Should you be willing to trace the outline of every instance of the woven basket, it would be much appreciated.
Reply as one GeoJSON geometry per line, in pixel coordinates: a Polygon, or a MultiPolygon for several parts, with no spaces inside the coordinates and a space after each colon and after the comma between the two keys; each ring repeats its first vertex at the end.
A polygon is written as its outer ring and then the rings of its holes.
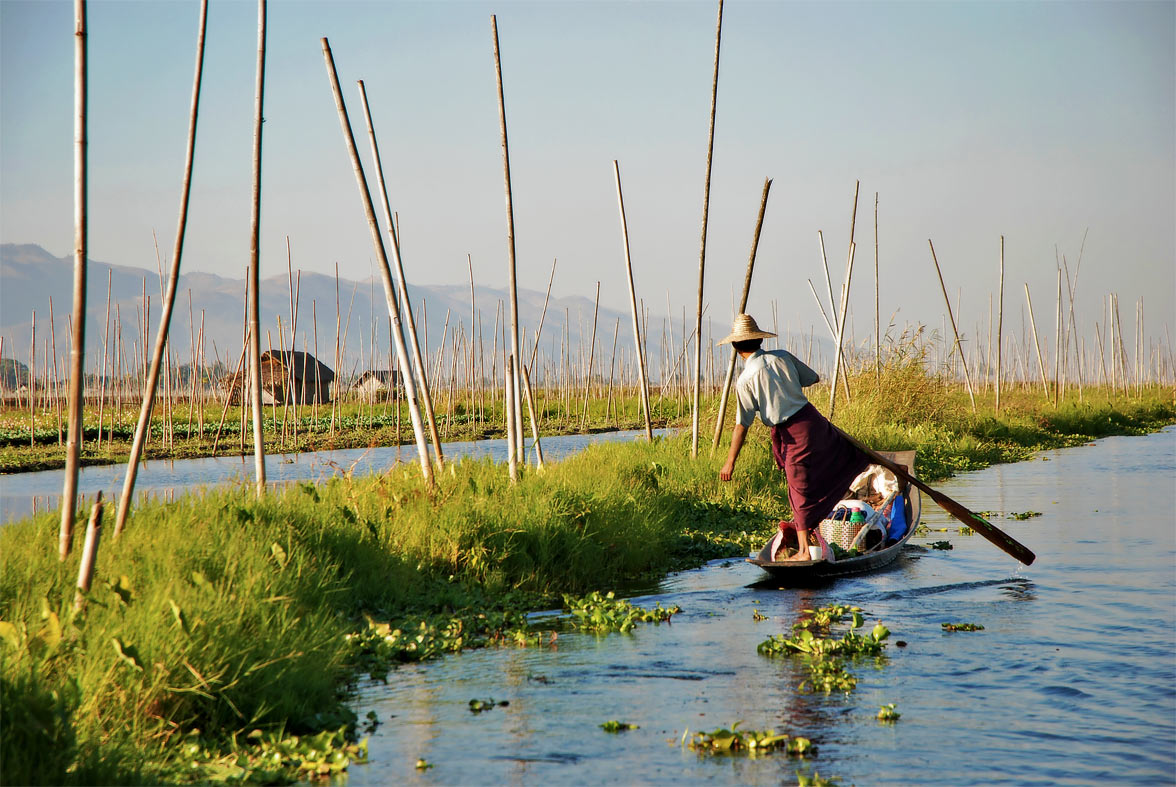
{"type": "Polygon", "coordinates": [[[862,522],[854,523],[844,520],[825,519],[821,521],[819,528],[821,535],[828,543],[837,545],[843,549],[848,550],[861,529],[867,525],[862,522]]]}

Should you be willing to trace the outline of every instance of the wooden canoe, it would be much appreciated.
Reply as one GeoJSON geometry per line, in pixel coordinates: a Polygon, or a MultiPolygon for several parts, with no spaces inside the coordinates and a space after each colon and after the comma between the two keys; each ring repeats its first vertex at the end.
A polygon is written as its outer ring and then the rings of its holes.
{"type": "MultiPolygon", "coordinates": [[[[918,488],[907,484],[903,491],[907,530],[897,542],[876,550],[833,562],[823,560],[813,561],[773,561],[769,560],[771,538],[755,557],[748,558],[748,562],[763,568],[775,579],[798,584],[804,584],[826,579],[874,571],[887,566],[895,561],[919,524],[921,512],[921,498],[918,488]]],[[[915,452],[911,451],[895,452],[878,452],[887,458],[910,469],[913,475],[915,452]]]]}

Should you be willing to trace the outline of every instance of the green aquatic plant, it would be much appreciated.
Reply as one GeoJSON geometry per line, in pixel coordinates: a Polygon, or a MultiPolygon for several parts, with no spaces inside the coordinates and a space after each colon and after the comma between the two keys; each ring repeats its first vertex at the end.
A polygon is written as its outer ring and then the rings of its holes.
{"type": "Polygon", "coordinates": [[[179,758],[185,765],[186,780],[267,784],[281,784],[310,779],[335,777],[348,769],[351,764],[367,762],[367,739],[352,743],[346,727],[311,735],[290,735],[253,729],[239,742],[235,737],[228,753],[218,746],[209,746],[195,733],[186,737],[178,746],[179,758]]]}
{"type": "Polygon", "coordinates": [[[418,758],[415,765],[415,769],[423,771],[435,767],[434,764],[430,763],[426,760],[422,758],[418,758]]]}
{"type": "Polygon", "coordinates": [[[615,720],[610,720],[597,725],[606,732],[613,733],[618,733],[624,731],[639,729],[639,725],[615,720]]]}
{"type": "Polygon", "coordinates": [[[753,609],[753,621],[757,622],[761,622],[767,620],[768,616],[764,615],[757,609],[753,609]]]}
{"type": "Polygon", "coordinates": [[[1042,512],[1034,511],[1028,511],[1024,512],[1010,512],[1007,517],[1008,519],[1017,520],[1027,520],[1033,518],[1043,516],[1042,512]]]}
{"type": "Polygon", "coordinates": [[[942,540],[928,543],[927,546],[932,549],[939,550],[953,550],[954,546],[950,541],[942,540]]]}
{"type": "Polygon", "coordinates": [[[815,771],[811,774],[806,774],[798,771],[796,775],[798,787],[837,787],[841,781],[839,777],[822,777],[815,771]]]}
{"type": "Polygon", "coordinates": [[[891,631],[879,622],[867,635],[857,632],[865,624],[861,608],[843,605],[832,605],[816,610],[805,610],[806,617],[793,624],[794,633],[790,638],[780,633],[758,644],[757,652],[766,656],[800,656],[805,658],[809,676],[797,687],[804,692],[849,693],[857,686],[857,679],[847,668],[847,659],[866,657],[884,658],[884,648],[891,631]],[[832,626],[849,616],[849,628],[840,639],[827,635],[832,626]]]}
{"type": "Polygon", "coordinates": [[[493,699],[488,699],[484,700],[478,699],[472,699],[468,701],[468,706],[471,712],[478,713],[494,709],[496,707],[506,707],[510,705],[509,701],[497,701],[493,699]]]}
{"type": "Polygon", "coordinates": [[[789,755],[802,757],[816,755],[816,748],[809,739],[777,733],[771,729],[761,731],[739,730],[741,722],[737,722],[729,728],[721,728],[708,732],[698,732],[691,734],[688,728],[684,733],[681,740],[682,745],[702,755],[747,755],[752,757],[778,750],[784,750],[789,755]]]}
{"type": "Polygon", "coordinates": [[[945,631],[962,631],[967,632],[984,630],[984,625],[973,623],[942,623],[941,626],[945,631]]]}
{"type": "Polygon", "coordinates": [[[572,614],[571,625],[575,628],[592,633],[603,634],[615,631],[625,633],[631,631],[638,622],[669,622],[672,616],[682,611],[677,605],[664,609],[658,601],[653,609],[647,609],[635,606],[627,601],[615,598],[615,594],[611,591],[604,595],[595,591],[585,596],[578,598],[567,594],[563,596],[564,608],[572,614]]]}
{"type": "Polygon", "coordinates": [[[879,721],[888,722],[893,722],[899,719],[902,715],[896,709],[896,703],[889,703],[880,707],[876,717],[879,721]]]}

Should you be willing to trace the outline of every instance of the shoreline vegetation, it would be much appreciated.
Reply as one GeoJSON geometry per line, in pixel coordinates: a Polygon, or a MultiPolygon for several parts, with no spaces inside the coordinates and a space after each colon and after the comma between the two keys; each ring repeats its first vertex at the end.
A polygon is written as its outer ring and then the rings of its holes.
{"type": "MultiPolygon", "coordinates": [[[[765,428],[754,427],[733,482],[717,480],[726,447],[690,459],[690,435],[598,445],[542,470],[528,464],[512,485],[502,464],[449,459],[430,491],[414,465],[400,465],[384,474],[289,485],[257,498],[250,484],[195,491],[171,502],[151,500],[135,508],[122,536],[101,541],[95,582],[74,612],[80,547],[62,563],[57,554],[58,513],[47,512],[0,528],[0,643],[4,660],[0,678],[0,782],[7,784],[114,784],[246,781],[277,783],[338,772],[364,756],[362,724],[347,707],[350,688],[368,675],[383,677],[397,664],[482,646],[547,647],[567,623],[547,623],[543,632],[527,627],[526,612],[557,607],[598,591],[648,589],[669,572],[751,552],[789,512],[782,478],[772,462],[765,428]]],[[[1150,433],[1176,422],[1171,387],[1143,385],[1128,394],[1097,387],[1055,405],[1038,389],[1004,391],[999,417],[982,391],[974,414],[964,389],[911,361],[853,377],[854,400],[837,408],[837,424],[877,450],[917,449],[917,474],[929,481],[1109,435],[1150,433]]],[[[665,425],[681,424],[690,411],[671,417],[677,401],[665,398],[661,409],[665,425]]],[[[382,426],[362,434],[367,441],[383,438],[382,426]]],[[[632,398],[619,409],[639,415],[632,398]]],[[[580,419],[574,408],[564,425],[580,419]]],[[[822,403],[821,385],[810,396],[822,403]]]]}

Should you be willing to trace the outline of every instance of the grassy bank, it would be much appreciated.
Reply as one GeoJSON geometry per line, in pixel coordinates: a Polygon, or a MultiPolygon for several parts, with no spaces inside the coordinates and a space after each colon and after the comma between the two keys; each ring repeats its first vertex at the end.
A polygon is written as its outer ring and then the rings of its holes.
{"type": "MultiPolygon", "coordinates": [[[[595,446],[541,473],[529,467],[512,486],[503,467],[484,461],[451,463],[431,492],[422,488],[417,467],[404,467],[378,477],[338,478],[322,485],[296,484],[256,501],[245,487],[211,491],[137,509],[121,539],[102,543],[95,585],[81,615],[72,615],[78,552],[63,564],[56,559],[56,517],[45,515],[0,528],[0,633],[3,639],[1,773],[3,783],[87,784],[186,781],[245,776],[279,781],[340,756],[355,723],[343,703],[356,673],[478,645],[526,645],[547,640],[524,629],[520,611],[553,606],[560,595],[621,587],[718,556],[745,554],[787,513],[785,489],[768,453],[766,430],[756,427],[730,484],[717,481],[722,452],[689,460],[689,437],[595,446]],[[290,738],[343,729],[329,742],[290,738]]],[[[873,387],[868,377],[855,380],[853,405],[838,407],[838,423],[879,449],[918,448],[920,473],[929,479],[1109,434],[1143,433],[1176,421],[1170,391],[1110,403],[1093,396],[1055,408],[1034,394],[1005,399],[1001,418],[971,415],[966,394],[909,370],[894,369],[873,387]]]]}

